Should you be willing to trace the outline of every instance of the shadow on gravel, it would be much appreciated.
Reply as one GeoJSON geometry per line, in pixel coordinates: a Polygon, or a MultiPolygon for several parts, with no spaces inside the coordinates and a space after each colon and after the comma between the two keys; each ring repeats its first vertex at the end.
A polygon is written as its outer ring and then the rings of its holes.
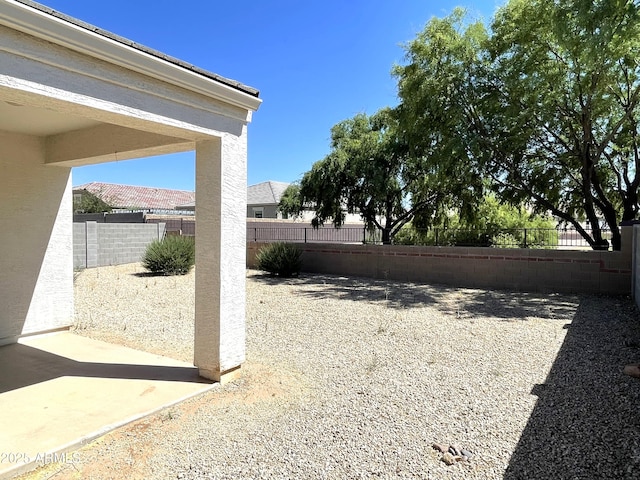
{"type": "Polygon", "coordinates": [[[134,272],[130,274],[132,276],[141,278],[154,277],[164,276],[165,275],[161,273],[151,272],[144,271],[146,272],[134,272]]]}
{"type": "Polygon", "coordinates": [[[145,271],[143,272],[134,272],[129,275],[137,277],[141,278],[156,277],[180,276],[183,276],[181,275],[171,275],[161,272],[155,272],[145,271]]]}
{"type": "Polygon", "coordinates": [[[640,319],[636,308],[630,299],[618,297],[583,296],[571,324],[567,324],[568,331],[563,344],[544,384],[537,385],[531,393],[539,397],[537,403],[516,447],[504,476],[504,480],[537,479],[640,479],[640,380],[628,377],[622,373],[623,366],[630,363],[640,363],[640,319]]]}
{"type": "Polygon", "coordinates": [[[330,298],[349,301],[382,302],[389,308],[402,309],[429,306],[440,310],[445,314],[454,315],[458,318],[498,318],[515,321],[524,320],[530,317],[570,321],[578,305],[578,295],[538,294],[518,292],[451,287],[447,286],[370,279],[366,278],[303,274],[295,278],[281,278],[263,274],[255,274],[250,278],[271,285],[288,284],[302,288],[294,294],[319,299],[330,298]]]}
{"type": "Polygon", "coordinates": [[[280,285],[284,283],[305,288],[295,294],[318,299],[330,298],[351,301],[386,302],[388,307],[395,308],[404,308],[434,303],[438,301],[439,292],[435,289],[425,285],[416,285],[382,281],[371,279],[355,277],[342,277],[338,276],[302,274],[298,277],[292,278],[283,278],[271,276],[267,274],[258,274],[251,277],[254,279],[270,285],[280,285]]]}

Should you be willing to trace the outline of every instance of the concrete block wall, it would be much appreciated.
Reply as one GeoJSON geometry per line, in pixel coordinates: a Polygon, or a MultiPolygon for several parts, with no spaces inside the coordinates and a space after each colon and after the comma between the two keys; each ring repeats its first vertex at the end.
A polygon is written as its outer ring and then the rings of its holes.
{"type": "Polygon", "coordinates": [[[165,223],[151,224],[128,223],[122,224],[87,222],[85,223],[73,223],[74,255],[74,269],[139,262],[147,247],[154,240],[163,239],[165,232],[165,223]]]}
{"type": "MultiPolygon", "coordinates": [[[[544,292],[631,294],[631,249],[615,252],[521,249],[363,245],[312,244],[298,244],[303,251],[303,271],[311,273],[320,273],[450,285],[462,287],[489,288],[544,292]]],[[[255,254],[264,244],[247,244],[247,266],[255,269],[255,254]]]]}
{"type": "Polygon", "coordinates": [[[82,223],[90,221],[94,221],[100,223],[145,223],[145,216],[143,212],[133,212],[111,213],[104,212],[102,213],[77,213],[73,215],[73,223],[82,223]]]}
{"type": "Polygon", "coordinates": [[[191,236],[195,236],[195,217],[193,216],[185,218],[186,217],[180,217],[173,215],[146,215],[146,223],[165,223],[166,232],[179,233],[182,235],[191,236]]]}
{"type": "Polygon", "coordinates": [[[74,269],[81,268],[86,268],[87,251],[86,238],[86,223],[79,223],[73,222],[73,261],[74,269]]]}
{"type": "Polygon", "coordinates": [[[632,290],[634,299],[639,308],[640,306],[640,225],[633,225],[633,229],[632,244],[633,242],[632,263],[633,270],[632,273],[632,290]]]}

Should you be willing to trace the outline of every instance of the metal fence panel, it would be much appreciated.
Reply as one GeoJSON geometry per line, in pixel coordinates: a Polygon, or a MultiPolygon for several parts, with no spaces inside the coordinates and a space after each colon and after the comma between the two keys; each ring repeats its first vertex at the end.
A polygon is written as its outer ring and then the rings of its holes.
{"type": "MultiPolygon", "coordinates": [[[[574,228],[542,229],[506,229],[490,231],[432,228],[434,229],[414,230],[407,234],[401,233],[394,238],[393,244],[436,246],[489,247],[498,248],[539,248],[590,249],[589,243],[574,228]]],[[[247,242],[269,242],[328,243],[363,244],[381,244],[381,234],[380,230],[370,231],[363,226],[325,227],[314,228],[304,224],[294,225],[264,226],[247,226],[247,242]]],[[[611,241],[611,232],[606,229],[601,229],[603,239],[611,241]]],[[[588,233],[592,233],[591,229],[585,229],[588,233]]]]}

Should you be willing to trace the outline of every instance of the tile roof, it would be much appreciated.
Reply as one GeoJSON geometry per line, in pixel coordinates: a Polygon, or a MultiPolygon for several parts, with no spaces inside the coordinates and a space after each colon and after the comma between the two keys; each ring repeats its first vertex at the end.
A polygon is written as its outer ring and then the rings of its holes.
{"type": "Polygon", "coordinates": [[[270,205],[279,203],[283,193],[290,184],[285,182],[269,181],[249,186],[247,190],[247,205],[270,205]]]}
{"type": "Polygon", "coordinates": [[[150,210],[171,210],[180,205],[186,205],[195,201],[195,192],[191,191],[176,190],[152,187],[133,186],[98,182],[91,182],[86,184],[77,186],[73,188],[74,191],[85,190],[100,198],[112,207],[116,208],[150,210]]]}

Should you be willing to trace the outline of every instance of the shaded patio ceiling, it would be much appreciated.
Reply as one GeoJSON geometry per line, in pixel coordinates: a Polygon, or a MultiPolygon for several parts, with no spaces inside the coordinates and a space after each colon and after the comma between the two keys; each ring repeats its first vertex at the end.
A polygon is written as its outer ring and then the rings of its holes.
{"type": "Polygon", "coordinates": [[[91,127],[99,125],[98,121],[70,114],[66,114],[43,108],[23,105],[10,100],[0,100],[0,131],[5,131],[30,135],[41,136],[48,136],[91,127]]]}

